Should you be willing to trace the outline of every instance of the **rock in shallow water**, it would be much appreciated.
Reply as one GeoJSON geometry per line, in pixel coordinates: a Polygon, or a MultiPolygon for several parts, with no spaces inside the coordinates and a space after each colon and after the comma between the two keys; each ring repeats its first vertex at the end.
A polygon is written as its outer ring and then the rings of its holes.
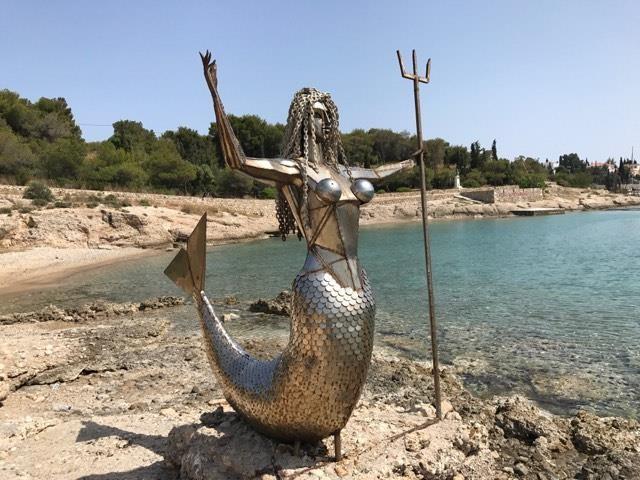
{"type": "Polygon", "coordinates": [[[249,306],[249,310],[252,312],[264,313],[285,316],[289,316],[291,311],[292,293],[287,290],[280,292],[274,299],[267,300],[259,299],[249,306]]]}

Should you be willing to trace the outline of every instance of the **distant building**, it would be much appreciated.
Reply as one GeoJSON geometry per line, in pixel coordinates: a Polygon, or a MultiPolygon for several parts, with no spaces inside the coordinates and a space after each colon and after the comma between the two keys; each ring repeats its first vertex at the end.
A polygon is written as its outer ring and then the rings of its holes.
{"type": "Polygon", "coordinates": [[[634,195],[640,195],[640,184],[622,184],[621,186],[621,190],[634,195]]]}
{"type": "Polygon", "coordinates": [[[593,167],[605,167],[607,168],[609,173],[615,173],[616,171],[616,166],[614,162],[609,161],[607,162],[594,162],[590,165],[593,167]]]}

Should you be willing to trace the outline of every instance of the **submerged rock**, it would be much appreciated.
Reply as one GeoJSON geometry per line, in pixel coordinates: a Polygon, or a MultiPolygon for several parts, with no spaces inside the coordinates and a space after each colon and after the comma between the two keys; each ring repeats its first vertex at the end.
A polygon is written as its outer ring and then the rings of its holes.
{"type": "Polygon", "coordinates": [[[264,313],[285,316],[289,316],[291,312],[292,292],[285,290],[280,293],[273,299],[268,300],[260,299],[254,302],[249,306],[249,310],[252,312],[264,313]]]}

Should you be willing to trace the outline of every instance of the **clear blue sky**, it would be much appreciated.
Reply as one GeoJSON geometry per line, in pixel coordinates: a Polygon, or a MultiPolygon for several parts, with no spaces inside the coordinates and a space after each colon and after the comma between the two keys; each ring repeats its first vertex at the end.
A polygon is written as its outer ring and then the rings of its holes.
{"type": "MultiPolygon", "coordinates": [[[[432,83],[422,89],[425,137],[440,136],[453,143],[468,145],[477,138],[487,148],[496,137],[500,155],[510,158],[520,154],[556,160],[559,154],[574,152],[593,161],[629,155],[633,144],[640,151],[640,1],[475,1],[459,2],[413,1],[180,1],[4,1],[0,21],[0,88],[12,89],[33,100],[42,96],[67,98],[79,124],[110,124],[119,119],[139,120],[158,133],[184,125],[206,132],[213,113],[196,51],[210,48],[218,60],[221,92],[227,111],[236,114],[254,113],[272,122],[284,122],[292,93],[305,85],[331,92],[341,112],[341,130],[376,127],[414,131],[414,121],[410,81],[400,79],[394,50],[401,48],[408,66],[412,47],[417,49],[422,64],[432,56],[432,83]]],[[[81,125],[86,139],[96,140],[110,137],[111,128],[81,125]]]]}

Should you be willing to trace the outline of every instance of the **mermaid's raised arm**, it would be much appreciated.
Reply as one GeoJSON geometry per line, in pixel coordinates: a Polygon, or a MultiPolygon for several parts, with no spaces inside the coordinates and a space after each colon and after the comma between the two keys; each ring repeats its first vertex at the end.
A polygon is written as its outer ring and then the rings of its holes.
{"type": "Polygon", "coordinates": [[[394,174],[412,169],[415,165],[414,160],[410,159],[399,162],[391,163],[382,165],[373,169],[369,169],[357,167],[350,167],[352,177],[355,179],[361,178],[366,179],[374,183],[381,181],[394,174]]]}
{"type": "Polygon", "coordinates": [[[257,179],[272,183],[288,184],[295,183],[299,176],[299,171],[295,163],[289,160],[277,159],[259,159],[246,157],[240,144],[232,128],[217,90],[217,70],[216,61],[212,59],[211,53],[207,50],[205,54],[200,53],[204,71],[204,75],[213,100],[214,109],[221,148],[225,162],[230,168],[239,170],[257,179]]]}

